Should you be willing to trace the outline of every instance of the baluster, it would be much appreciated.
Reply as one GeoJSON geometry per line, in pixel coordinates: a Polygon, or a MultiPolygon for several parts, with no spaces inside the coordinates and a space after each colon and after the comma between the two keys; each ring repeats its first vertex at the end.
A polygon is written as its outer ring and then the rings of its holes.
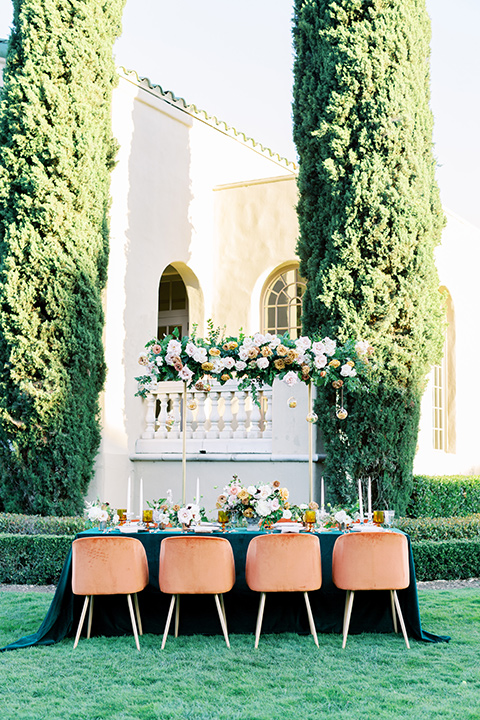
{"type": "Polygon", "coordinates": [[[220,433],[220,438],[232,438],[233,436],[232,423],[233,419],[232,404],[234,393],[226,388],[222,393],[224,400],[224,407],[223,420],[224,426],[220,433]]]}
{"type": "Polygon", "coordinates": [[[219,429],[218,425],[220,417],[219,413],[218,406],[219,397],[220,393],[215,391],[210,392],[211,401],[210,424],[210,428],[206,434],[207,438],[219,438],[219,429]]]}
{"type": "Polygon", "coordinates": [[[172,393],[171,395],[172,405],[171,414],[173,418],[173,424],[169,436],[172,439],[181,437],[181,399],[182,395],[179,393],[172,393]]]}
{"type": "Polygon", "coordinates": [[[197,439],[204,439],[206,436],[206,432],[205,428],[206,418],[205,410],[206,394],[205,392],[200,392],[196,394],[196,399],[198,404],[197,419],[197,426],[193,433],[193,437],[197,439]]]}
{"type": "MultiPolygon", "coordinates": [[[[260,425],[261,421],[261,415],[260,406],[252,400],[252,405],[250,417],[250,427],[248,435],[249,438],[261,438],[261,429],[260,425]]],[[[258,399],[261,401],[261,397],[258,399]]]]}
{"type": "Polygon", "coordinates": [[[265,388],[263,392],[263,403],[264,423],[263,438],[272,438],[272,428],[273,406],[273,395],[272,388],[265,388]]]}
{"type": "Polygon", "coordinates": [[[148,439],[153,439],[155,434],[155,398],[153,394],[148,394],[147,397],[146,422],[146,426],[144,432],[142,433],[142,437],[148,439]]]}
{"type": "Polygon", "coordinates": [[[160,403],[160,410],[157,419],[157,429],[154,437],[163,439],[167,438],[167,432],[166,425],[167,415],[168,397],[166,393],[157,394],[157,398],[160,403]]]}
{"type": "Polygon", "coordinates": [[[246,424],[247,416],[245,406],[245,401],[247,393],[243,391],[238,391],[236,394],[238,401],[237,428],[234,432],[234,438],[245,438],[247,435],[246,428],[246,424]]]}

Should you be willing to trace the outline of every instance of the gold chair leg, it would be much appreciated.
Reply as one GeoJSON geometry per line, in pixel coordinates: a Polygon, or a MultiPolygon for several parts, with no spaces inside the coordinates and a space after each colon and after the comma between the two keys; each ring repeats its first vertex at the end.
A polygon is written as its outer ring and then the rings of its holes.
{"type": "Polygon", "coordinates": [[[90,596],[90,603],[88,620],[87,629],[87,639],[90,639],[91,633],[92,620],[93,616],[93,613],[94,595],[90,596]]]}
{"type": "Polygon", "coordinates": [[[347,639],[352,610],[354,597],[354,591],[347,591],[346,599],[345,604],[344,618],[343,633],[343,638],[342,649],[345,649],[347,639]]]}
{"type": "Polygon", "coordinates": [[[171,601],[168,614],[161,647],[162,651],[164,649],[169,630],[170,625],[174,607],[177,595],[172,595],[171,601]]]}
{"type": "Polygon", "coordinates": [[[402,612],[401,611],[400,605],[396,591],[393,591],[394,598],[395,604],[397,611],[403,635],[407,649],[410,649],[410,647],[407,634],[402,612]]]}
{"type": "Polygon", "coordinates": [[[177,595],[177,600],[175,618],[175,638],[179,637],[178,636],[179,625],[180,605],[180,595],[177,595]]]}
{"type": "Polygon", "coordinates": [[[139,608],[138,596],[136,592],[133,597],[134,597],[134,601],[138,630],[140,636],[143,636],[143,630],[141,618],[139,608]]]}
{"type": "Polygon", "coordinates": [[[390,590],[391,606],[393,621],[394,632],[398,634],[397,616],[395,608],[394,594],[394,590],[390,590]]]}
{"type": "Polygon", "coordinates": [[[133,606],[132,601],[131,594],[127,594],[127,599],[133,631],[136,645],[138,651],[140,651],[140,648],[138,635],[133,606]]]}
{"type": "Polygon", "coordinates": [[[85,617],[89,602],[89,596],[85,596],[85,598],[83,606],[81,615],[78,626],[73,649],[77,647],[79,640],[85,617]]]}
{"type": "Polygon", "coordinates": [[[319,647],[318,638],[315,626],[308,595],[308,592],[304,592],[305,603],[306,605],[308,618],[309,622],[310,630],[315,642],[316,646],[319,647]]]}
{"type": "Polygon", "coordinates": [[[221,604],[219,600],[218,594],[215,594],[214,596],[221,625],[226,643],[227,647],[230,648],[230,646],[227,629],[226,623],[224,615],[224,609],[222,610],[221,604]]]}
{"type": "Polygon", "coordinates": [[[255,648],[258,648],[259,639],[262,625],[264,610],[265,605],[266,593],[261,593],[257,618],[255,640],[255,648]]]}
{"type": "Polygon", "coordinates": [[[218,597],[220,597],[220,601],[223,614],[225,621],[225,625],[226,623],[226,615],[224,601],[223,594],[222,594],[218,597]]]}

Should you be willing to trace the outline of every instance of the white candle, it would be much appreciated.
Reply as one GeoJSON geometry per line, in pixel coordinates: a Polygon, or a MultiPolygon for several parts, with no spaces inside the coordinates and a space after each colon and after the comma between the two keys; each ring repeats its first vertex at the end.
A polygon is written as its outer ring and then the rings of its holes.
{"type": "Polygon", "coordinates": [[[322,475],[321,482],[321,511],[323,514],[324,510],[324,479],[322,475]]]}
{"type": "Polygon", "coordinates": [[[361,479],[359,479],[358,482],[359,503],[360,522],[363,523],[364,521],[363,505],[362,486],[361,479]]]}
{"type": "Polygon", "coordinates": [[[369,476],[368,481],[368,517],[369,521],[371,520],[372,516],[372,509],[371,488],[371,479],[369,476]]]}
{"type": "Polygon", "coordinates": [[[196,499],[195,497],[196,503],[198,506],[200,503],[200,484],[199,477],[197,476],[196,495],[196,499]]]}
{"type": "Polygon", "coordinates": [[[140,480],[140,487],[139,508],[139,517],[141,521],[143,516],[143,514],[142,516],[143,510],[143,476],[140,480]]]}
{"type": "Polygon", "coordinates": [[[127,500],[126,504],[127,514],[131,513],[131,478],[130,474],[128,478],[127,491],[127,500]]]}

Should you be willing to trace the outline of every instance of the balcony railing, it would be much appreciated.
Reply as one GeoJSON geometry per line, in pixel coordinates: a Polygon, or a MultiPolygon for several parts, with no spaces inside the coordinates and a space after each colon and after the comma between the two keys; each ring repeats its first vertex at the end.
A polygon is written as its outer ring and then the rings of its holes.
{"type": "MultiPolygon", "coordinates": [[[[237,380],[231,380],[223,385],[213,383],[209,392],[199,391],[192,388],[187,390],[186,433],[188,452],[243,453],[271,453],[273,404],[272,387],[264,386],[259,394],[259,404],[254,403],[251,394],[239,389],[237,380]]],[[[165,382],[158,384],[147,397],[145,428],[136,445],[136,453],[179,453],[182,447],[182,431],[183,383],[165,382]]]]}

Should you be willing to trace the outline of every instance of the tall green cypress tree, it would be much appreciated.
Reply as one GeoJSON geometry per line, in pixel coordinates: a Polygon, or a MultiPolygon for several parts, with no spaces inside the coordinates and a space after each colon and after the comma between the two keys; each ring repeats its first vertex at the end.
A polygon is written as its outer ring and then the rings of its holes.
{"type": "Polygon", "coordinates": [[[348,398],[348,419],[341,421],[334,416],[334,389],[319,399],[319,416],[328,454],[326,471],[342,500],[355,497],[355,478],[372,476],[379,501],[403,510],[410,492],[418,429],[420,402],[429,368],[441,355],[443,310],[433,255],[444,223],[435,177],[432,150],[432,116],[429,107],[429,52],[430,26],[424,0],[296,0],[293,31],[295,52],[294,136],[300,159],[298,212],[300,229],[298,245],[302,275],[308,280],[303,309],[304,331],[317,332],[344,340],[350,337],[365,338],[375,347],[378,385],[348,398]]]}
{"type": "Polygon", "coordinates": [[[81,510],[100,440],[99,419],[99,394],[104,384],[105,366],[102,342],[103,322],[102,293],[106,280],[108,253],[108,219],[110,174],[117,148],[111,132],[111,97],[115,76],[112,48],[119,31],[124,0],[14,0],[14,19],[7,57],[0,114],[0,502],[7,511],[68,514],[81,510]]]}

